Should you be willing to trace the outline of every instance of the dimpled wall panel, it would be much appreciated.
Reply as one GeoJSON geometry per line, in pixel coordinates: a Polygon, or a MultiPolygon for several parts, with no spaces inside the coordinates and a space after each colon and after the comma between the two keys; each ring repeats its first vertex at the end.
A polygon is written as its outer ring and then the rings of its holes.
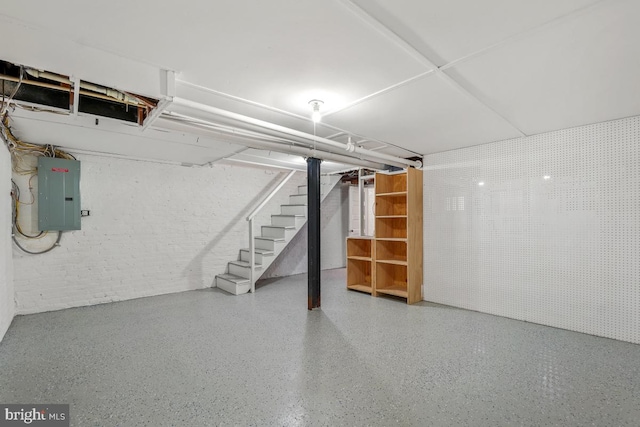
{"type": "Polygon", "coordinates": [[[640,116],[493,143],[426,156],[424,171],[424,274],[425,300],[463,308],[626,341],[640,343],[640,116]]]}

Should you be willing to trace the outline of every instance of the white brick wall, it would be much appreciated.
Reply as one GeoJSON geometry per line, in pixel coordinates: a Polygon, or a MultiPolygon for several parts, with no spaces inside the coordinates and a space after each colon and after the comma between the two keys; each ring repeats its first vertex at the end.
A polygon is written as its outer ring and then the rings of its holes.
{"type": "MultiPolygon", "coordinates": [[[[286,172],[231,165],[215,165],[210,168],[196,168],[95,156],[81,155],[81,187],[82,209],[91,209],[91,216],[82,219],[82,231],[64,232],[60,247],[47,254],[35,256],[26,255],[14,249],[15,294],[18,314],[39,312],[175,292],[212,286],[215,275],[224,272],[228,261],[237,259],[239,248],[248,246],[248,233],[245,217],[284,176],[286,172]]],[[[267,224],[270,218],[305,179],[304,173],[297,173],[260,214],[257,224],[267,224]]]]}
{"type": "Polygon", "coordinates": [[[4,144],[0,144],[0,342],[14,317],[15,308],[12,271],[13,273],[13,264],[11,254],[11,200],[9,195],[11,186],[11,168],[9,152],[4,144]]]}
{"type": "MultiPolygon", "coordinates": [[[[349,219],[348,192],[348,185],[342,185],[338,183],[326,197],[321,206],[321,270],[346,267],[346,252],[345,240],[348,234],[349,219]]],[[[306,224],[264,274],[261,279],[304,273],[308,271],[307,246],[307,229],[306,224]]]]}

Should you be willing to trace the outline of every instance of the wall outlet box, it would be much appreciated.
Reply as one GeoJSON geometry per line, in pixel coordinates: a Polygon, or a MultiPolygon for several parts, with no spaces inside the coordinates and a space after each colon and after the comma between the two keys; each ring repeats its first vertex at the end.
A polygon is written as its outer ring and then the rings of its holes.
{"type": "Polygon", "coordinates": [[[90,216],[90,210],[81,210],[81,217],[86,217],[90,216]]]}

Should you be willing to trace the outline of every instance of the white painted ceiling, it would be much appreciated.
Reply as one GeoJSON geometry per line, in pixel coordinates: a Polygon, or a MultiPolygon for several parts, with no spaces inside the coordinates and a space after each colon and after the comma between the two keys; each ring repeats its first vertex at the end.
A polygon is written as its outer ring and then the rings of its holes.
{"type": "MultiPolygon", "coordinates": [[[[81,0],[55,1],[3,0],[0,12],[0,25],[8,38],[0,47],[0,59],[79,77],[85,80],[149,96],[161,96],[160,70],[176,71],[176,95],[313,134],[308,101],[317,97],[325,102],[323,122],[314,132],[344,142],[349,134],[367,148],[403,157],[425,154],[640,114],[640,0],[271,0],[184,0],[178,3],[153,0],[81,0]]],[[[179,132],[158,139],[150,151],[147,147],[159,131],[150,128],[140,135],[133,134],[112,145],[94,142],[85,149],[135,156],[143,153],[150,158],[202,164],[233,155],[242,148],[218,138],[199,138],[179,132]]],[[[24,115],[17,118],[23,127],[39,127],[44,135],[48,126],[60,133],[75,123],[65,125],[24,115]]],[[[77,148],[87,137],[77,130],[66,134],[68,143],[77,148]]],[[[275,155],[253,150],[235,156],[248,161],[275,155]]]]}

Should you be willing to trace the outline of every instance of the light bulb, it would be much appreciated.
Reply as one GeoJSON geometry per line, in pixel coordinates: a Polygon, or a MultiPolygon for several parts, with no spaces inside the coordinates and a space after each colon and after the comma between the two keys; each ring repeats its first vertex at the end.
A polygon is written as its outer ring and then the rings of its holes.
{"type": "Polygon", "coordinates": [[[315,99],[310,101],[309,100],[309,105],[311,105],[312,109],[312,115],[311,117],[314,123],[317,123],[321,121],[322,116],[320,112],[320,107],[323,103],[323,101],[315,99]]]}

